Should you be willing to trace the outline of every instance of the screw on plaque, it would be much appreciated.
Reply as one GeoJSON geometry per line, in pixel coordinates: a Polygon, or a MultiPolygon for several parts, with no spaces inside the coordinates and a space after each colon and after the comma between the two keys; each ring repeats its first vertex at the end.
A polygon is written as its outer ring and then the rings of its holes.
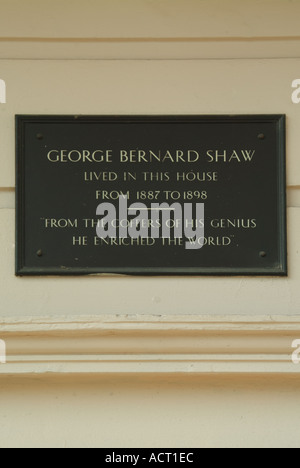
{"type": "Polygon", "coordinates": [[[43,255],[43,251],[40,249],[39,249],[36,254],[37,254],[38,257],[42,257],[43,255]]]}
{"type": "Polygon", "coordinates": [[[258,139],[263,140],[266,138],[265,134],[261,133],[259,134],[258,135],[258,139]]]}
{"type": "Polygon", "coordinates": [[[267,253],[265,251],[261,251],[259,254],[261,258],[263,258],[267,257],[267,253]]]}
{"type": "Polygon", "coordinates": [[[38,133],[36,136],[37,139],[39,140],[43,140],[44,139],[44,135],[42,133],[38,133]]]}

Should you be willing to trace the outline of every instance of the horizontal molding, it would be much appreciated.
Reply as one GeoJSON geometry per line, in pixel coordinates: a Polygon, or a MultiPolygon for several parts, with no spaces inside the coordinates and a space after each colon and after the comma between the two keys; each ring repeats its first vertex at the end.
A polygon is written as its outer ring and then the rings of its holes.
{"type": "Polygon", "coordinates": [[[57,60],[157,60],[225,59],[300,58],[300,36],[275,37],[268,37],[172,37],[102,38],[44,38],[24,37],[0,38],[0,59],[57,60]]]}
{"type": "Polygon", "coordinates": [[[251,317],[241,316],[222,317],[192,316],[142,316],[60,317],[48,317],[20,319],[0,318],[0,339],[5,340],[7,348],[7,364],[0,364],[0,374],[46,374],[135,373],[156,373],[161,374],[180,373],[187,374],[228,373],[265,374],[288,373],[292,374],[300,372],[300,367],[292,363],[292,342],[300,337],[300,317],[258,316],[251,317]]]}
{"type": "Polygon", "coordinates": [[[300,35],[290,36],[283,36],[279,35],[277,36],[239,36],[197,37],[26,37],[0,37],[0,42],[48,42],[53,43],[84,42],[90,43],[94,42],[103,43],[131,43],[136,42],[147,43],[167,42],[171,43],[186,42],[190,43],[195,42],[263,42],[300,41],[300,35]]]}
{"type": "Polygon", "coordinates": [[[219,355],[209,355],[204,358],[197,356],[172,356],[168,358],[164,356],[149,356],[133,355],[130,359],[120,355],[103,357],[89,356],[53,356],[47,356],[46,362],[44,356],[24,356],[20,358],[12,357],[7,364],[0,365],[0,374],[4,375],[29,374],[118,374],[202,374],[226,374],[230,373],[253,374],[295,374],[300,372],[299,367],[291,363],[289,356],[283,357],[255,356],[247,356],[247,358],[237,355],[223,356],[223,360],[219,355]]]}

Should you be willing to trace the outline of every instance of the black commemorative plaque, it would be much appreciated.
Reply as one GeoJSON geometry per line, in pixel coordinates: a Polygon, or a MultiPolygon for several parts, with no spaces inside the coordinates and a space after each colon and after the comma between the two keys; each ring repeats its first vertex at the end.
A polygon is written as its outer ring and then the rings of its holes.
{"type": "Polygon", "coordinates": [[[243,116],[121,116],[17,116],[17,242],[16,275],[70,275],[103,274],[161,275],[287,275],[285,151],[285,116],[281,115],[243,116]]]}

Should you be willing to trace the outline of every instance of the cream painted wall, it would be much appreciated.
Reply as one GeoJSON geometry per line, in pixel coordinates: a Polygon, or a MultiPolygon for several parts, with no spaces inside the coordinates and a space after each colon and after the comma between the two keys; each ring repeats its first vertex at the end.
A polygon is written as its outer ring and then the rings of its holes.
{"type": "Polygon", "coordinates": [[[26,7],[22,0],[1,0],[2,13],[0,23],[1,37],[6,38],[10,37],[67,38],[142,38],[165,37],[169,38],[192,37],[235,37],[298,36],[299,30],[298,26],[299,2],[295,0],[243,0],[242,6],[239,0],[184,0],[125,0],[86,0],[83,6],[82,0],[51,0],[44,0],[42,9],[40,0],[26,0],[26,7]]]}
{"type": "Polygon", "coordinates": [[[299,424],[300,414],[299,399],[300,383],[299,378],[286,376],[284,380],[278,377],[214,376],[158,377],[154,375],[137,377],[131,376],[124,377],[103,375],[98,377],[46,377],[14,378],[0,382],[1,401],[5,401],[0,410],[0,447],[47,447],[70,448],[75,447],[133,448],[138,447],[153,448],[230,447],[234,448],[253,447],[264,448],[299,447],[299,424]]]}
{"type": "MultiPolygon", "coordinates": [[[[84,327],[84,316],[127,317],[138,322],[146,317],[191,316],[206,316],[211,328],[216,318],[217,335],[223,333],[225,351],[217,351],[223,360],[234,359],[232,353],[237,353],[230,336],[240,327],[233,321],[262,321],[249,333],[252,355],[261,353],[260,328],[275,341],[289,330],[284,347],[285,360],[289,362],[289,340],[300,338],[298,327],[300,312],[299,264],[300,192],[299,136],[300,107],[291,102],[291,82],[300,76],[299,0],[70,0],[0,0],[0,77],[7,83],[7,104],[0,104],[0,329],[8,337],[17,327],[19,335],[33,342],[41,332],[35,325],[42,322],[44,349],[47,345],[47,326],[51,362],[55,362],[55,329],[62,338],[65,317],[78,318],[78,328],[93,330],[91,319],[84,327]],[[14,272],[14,114],[179,114],[286,113],[288,120],[288,216],[290,273],[288,278],[66,278],[15,278],[14,272]],[[230,334],[226,335],[225,323],[233,322],[230,334]],[[279,325],[276,329],[268,325],[273,322],[279,325]]],[[[147,447],[236,446],[299,446],[300,415],[298,401],[300,380],[296,372],[266,377],[253,374],[245,359],[243,374],[210,376],[215,368],[208,363],[208,374],[189,376],[193,366],[189,365],[184,374],[139,376],[137,364],[136,375],[58,375],[62,368],[49,377],[45,369],[40,375],[31,349],[26,358],[26,375],[20,376],[21,370],[0,376],[1,407],[0,412],[0,447],[63,446],[147,447]]],[[[183,327],[177,336],[175,354],[188,354],[183,327]]],[[[199,340],[199,355],[205,354],[206,328],[199,340]]],[[[273,355],[278,346],[272,344],[263,353],[273,355]]],[[[126,332],[126,321],[123,317],[118,338],[126,332]]],[[[163,338],[158,333],[156,340],[158,354],[163,338]]],[[[248,350],[243,349],[238,357],[242,361],[248,350]]],[[[72,354],[66,344],[65,352],[72,361],[72,354]]],[[[268,357],[258,357],[267,367],[268,357]]],[[[60,360],[65,346],[60,344],[60,360]]]]}

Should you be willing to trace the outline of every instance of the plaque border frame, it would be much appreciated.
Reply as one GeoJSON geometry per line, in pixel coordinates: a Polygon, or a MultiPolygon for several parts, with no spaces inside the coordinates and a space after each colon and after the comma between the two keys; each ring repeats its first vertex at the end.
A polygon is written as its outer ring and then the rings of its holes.
{"type": "Polygon", "coordinates": [[[288,276],[287,227],[286,141],[286,114],[262,114],[246,115],[241,115],[125,115],[19,115],[15,115],[16,131],[16,264],[15,269],[16,276],[77,276],[96,275],[103,276],[107,275],[126,276],[197,276],[201,277],[214,276],[288,276]],[[25,237],[24,227],[25,211],[25,159],[24,155],[25,147],[25,123],[79,123],[83,121],[87,122],[112,123],[144,123],[148,122],[165,123],[169,121],[180,123],[193,123],[197,122],[218,123],[233,121],[240,123],[275,123],[277,132],[277,169],[278,203],[279,225],[278,229],[279,249],[278,255],[279,263],[278,268],[236,268],[224,267],[220,268],[198,267],[179,267],[167,268],[145,267],[141,268],[137,267],[106,268],[96,267],[81,268],[41,267],[26,267],[24,255],[25,237]]]}

